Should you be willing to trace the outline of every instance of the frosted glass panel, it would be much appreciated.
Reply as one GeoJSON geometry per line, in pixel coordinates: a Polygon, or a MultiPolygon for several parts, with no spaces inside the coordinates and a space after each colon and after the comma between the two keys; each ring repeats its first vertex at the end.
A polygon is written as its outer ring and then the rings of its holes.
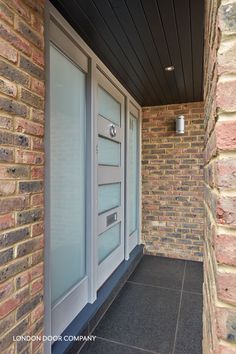
{"type": "Polygon", "coordinates": [[[117,125],[120,126],[121,118],[121,107],[120,103],[113,98],[109,93],[99,86],[98,87],[98,110],[99,114],[105,118],[106,118],[117,125]]]}
{"type": "Polygon", "coordinates": [[[99,137],[98,142],[98,164],[102,165],[119,166],[120,166],[120,144],[105,138],[99,137]]]}
{"type": "Polygon", "coordinates": [[[86,96],[86,76],[75,65],[51,45],[50,48],[50,226],[51,248],[51,274],[52,284],[51,288],[52,303],[54,303],[85,276],[85,272],[85,161],[85,146],[86,132],[85,128],[86,116],[85,108],[86,96]]]}
{"type": "Polygon", "coordinates": [[[120,242],[120,223],[118,223],[98,236],[98,258],[100,264],[110,253],[111,253],[119,246],[120,242]]]}
{"type": "Polygon", "coordinates": [[[137,228],[137,214],[138,200],[137,196],[138,176],[137,161],[138,163],[138,132],[137,119],[130,113],[129,136],[129,150],[128,165],[128,169],[129,197],[128,195],[129,203],[129,234],[132,234],[137,228]]]}
{"type": "Polygon", "coordinates": [[[101,213],[109,210],[116,207],[120,206],[121,187],[121,183],[116,183],[112,184],[100,185],[98,188],[98,212],[101,213]]]}

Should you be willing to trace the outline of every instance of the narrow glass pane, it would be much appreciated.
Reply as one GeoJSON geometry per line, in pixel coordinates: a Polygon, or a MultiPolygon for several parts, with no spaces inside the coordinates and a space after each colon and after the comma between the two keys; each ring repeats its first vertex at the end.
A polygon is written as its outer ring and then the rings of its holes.
{"type": "Polygon", "coordinates": [[[137,228],[137,214],[138,200],[137,196],[138,176],[137,162],[138,156],[138,132],[137,119],[130,113],[129,136],[129,144],[128,171],[129,195],[128,197],[129,201],[128,205],[129,209],[129,234],[132,234],[137,228]]]}
{"type": "Polygon", "coordinates": [[[105,138],[99,137],[98,142],[98,164],[101,165],[120,166],[120,144],[118,143],[105,138]]]}
{"type": "Polygon", "coordinates": [[[112,184],[100,185],[98,188],[98,212],[101,213],[109,210],[116,207],[120,206],[121,187],[121,183],[116,183],[112,184]]]}
{"type": "Polygon", "coordinates": [[[105,118],[109,120],[119,126],[120,126],[121,118],[121,106],[119,102],[115,100],[115,98],[111,96],[108,92],[103,89],[102,87],[98,86],[98,113],[105,118]]]}
{"type": "Polygon", "coordinates": [[[109,254],[110,254],[119,246],[120,242],[120,223],[118,223],[98,236],[98,258],[100,264],[109,254]]]}
{"type": "Polygon", "coordinates": [[[86,116],[85,106],[86,98],[86,76],[72,62],[51,45],[50,48],[50,227],[51,249],[51,279],[52,303],[54,303],[85,276],[85,271],[85,162],[85,146],[86,132],[85,128],[86,116]]]}

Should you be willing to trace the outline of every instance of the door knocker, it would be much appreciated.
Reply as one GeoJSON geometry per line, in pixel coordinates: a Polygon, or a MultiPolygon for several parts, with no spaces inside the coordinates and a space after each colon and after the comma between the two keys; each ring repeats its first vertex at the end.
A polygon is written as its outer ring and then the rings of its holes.
{"type": "Polygon", "coordinates": [[[116,133],[116,128],[113,124],[111,125],[110,126],[110,130],[109,128],[110,136],[114,138],[116,136],[117,132],[116,133]]]}

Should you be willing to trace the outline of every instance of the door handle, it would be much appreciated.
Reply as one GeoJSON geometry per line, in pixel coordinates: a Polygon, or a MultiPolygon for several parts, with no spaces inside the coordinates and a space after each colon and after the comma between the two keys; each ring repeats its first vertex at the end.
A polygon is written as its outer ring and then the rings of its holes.
{"type": "Polygon", "coordinates": [[[116,128],[112,123],[110,126],[109,133],[110,131],[110,136],[114,138],[115,136],[116,138],[117,130],[116,132],[116,128]]]}

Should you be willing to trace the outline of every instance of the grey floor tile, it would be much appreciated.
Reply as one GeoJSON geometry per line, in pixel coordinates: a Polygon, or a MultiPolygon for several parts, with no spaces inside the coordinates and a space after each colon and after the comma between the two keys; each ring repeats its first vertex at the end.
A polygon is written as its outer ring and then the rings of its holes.
{"type": "Polygon", "coordinates": [[[187,261],[186,262],[186,268],[185,272],[184,285],[183,290],[195,292],[202,293],[203,273],[203,265],[201,262],[187,261]]]}
{"type": "Polygon", "coordinates": [[[105,315],[94,332],[95,335],[140,348],[157,352],[161,354],[168,354],[172,351],[176,326],[180,296],[180,292],[172,290],[139,285],[131,283],[127,283],[122,290],[119,295],[105,315]]]}
{"type": "Polygon", "coordinates": [[[201,295],[197,295],[193,294],[183,293],[182,302],[179,321],[178,324],[178,329],[175,350],[175,354],[202,354],[202,299],[201,295]]]}
{"type": "Polygon", "coordinates": [[[185,261],[160,257],[151,256],[145,255],[133,274],[131,276],[129,280],[132,281],[146,284],[151,285],[177,289],[181,290],[184,269],[185,261]]]}
{"type": "Polygon", "coordinates": [[[86,344],[80,352],[80,354],[150,354],[150,352],[148,352],[141,350],[133,348],[128,347],[117,343],[114,343],[97,338],[95,342],[91,342],[86,344]]]}

